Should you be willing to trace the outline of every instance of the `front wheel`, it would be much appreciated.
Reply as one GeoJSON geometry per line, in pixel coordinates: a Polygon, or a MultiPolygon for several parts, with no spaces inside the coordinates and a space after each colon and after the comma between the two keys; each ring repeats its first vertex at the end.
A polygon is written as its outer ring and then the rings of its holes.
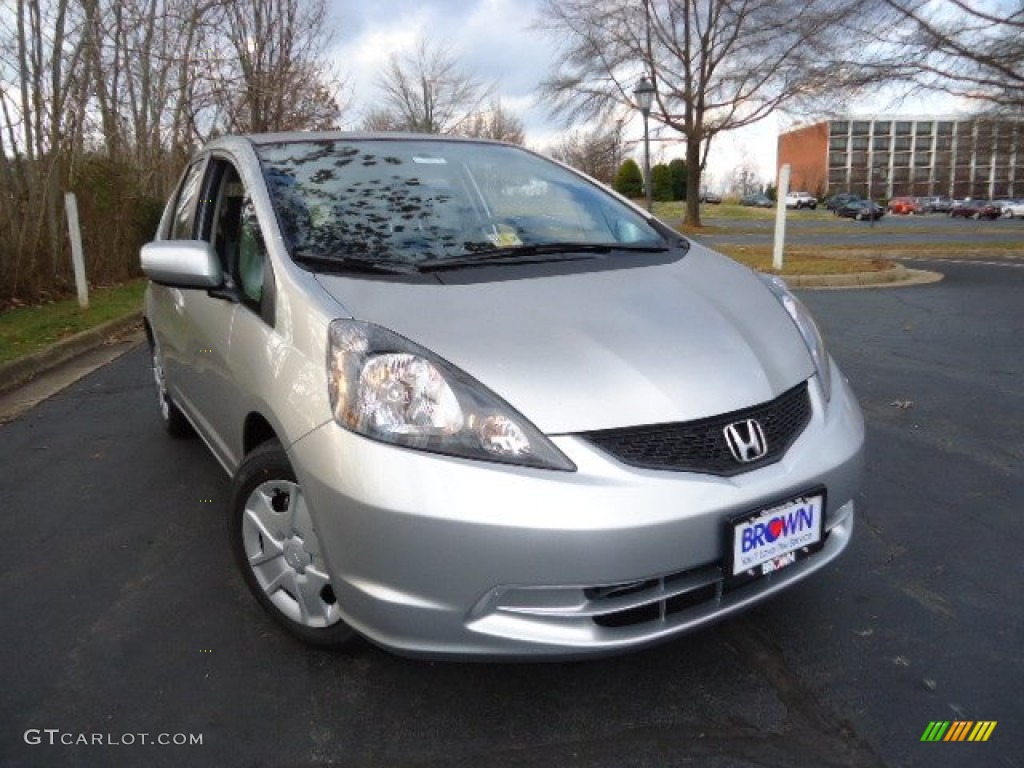
{"type": "Polygon", "coordinates": [[[157,396],[160,417],[166,431],[174,437],[185,437],[192,435],[192,427],[173,401],[167,389],[165,372],[161,350],[158,342],[153,338],[150,343],[151,359],[151,365],[157,396]]]}
{"type": "Polygon", "coordinates": [[[307,501],[286,454],[279,442],[272,440],[257,447],[244,460],[234,480],[229,512],[231,544],[238,566],[249,589],[267,612],[290,633],[308,644],[323,647],[340,647],[353,643],[358,635],[342,620],[339,606],[324,559],[320,538],[310,515],[307,501]]]}

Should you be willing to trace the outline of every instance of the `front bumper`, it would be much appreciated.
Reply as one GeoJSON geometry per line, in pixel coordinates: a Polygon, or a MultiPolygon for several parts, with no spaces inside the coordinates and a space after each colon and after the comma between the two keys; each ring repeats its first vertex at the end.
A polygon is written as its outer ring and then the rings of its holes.
{"type": "Polygon", "coordinates": [[[774,593],[829,563],[849,543],[853,522],[853,498],[860,485],[864,431],[862,415],[848,387],[833,364],[833,398],[826,408],[817,385],[810,388],[814,413],[806,429],[779,462],[729,479],[700,474],[636,469],[618,463],[578,437],[564,436],[552,439],[579,469],[573,473],[520,468],[428,454],[368,441],[329,422],[295,443],[289,451],[311,510],[345,621],[372,641],[402,654],[471,658],[567,658],[610,653],[648,645],[720,619],[774,593]],[[726,518],[823,485],[827,493],[824,547],[809,558],[733,591],[723,589],[726,518]]]}

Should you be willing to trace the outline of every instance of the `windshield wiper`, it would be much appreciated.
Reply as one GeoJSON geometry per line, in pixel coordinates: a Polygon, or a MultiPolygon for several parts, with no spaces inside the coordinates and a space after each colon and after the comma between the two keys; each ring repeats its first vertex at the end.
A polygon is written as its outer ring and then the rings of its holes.
{"type": "Polygon", "coordinates": [[[416,265],[419,270],[427,272],[469,266],[488,264],[522,264],[577,260],[595,258],[595,254],[606,254],[618,251],[637,253],[661,253],[669,250],[668,245],[643,245],[633,244],[556,242],[550,243],[504,247],[498,247],[476,251],[467,255],[457,257],[432,259],[420,262],[416,265]]]}
{"type": "Polygon", "coordinates": [[[351,256],[323,257],[297,255],[292,258],[297,264],[308,267],[317,272],[333,272],[342,273],[349,272],[395,274],[413,274],[418,272],[417,267],[411,264],[378,261],[351,256]]]}

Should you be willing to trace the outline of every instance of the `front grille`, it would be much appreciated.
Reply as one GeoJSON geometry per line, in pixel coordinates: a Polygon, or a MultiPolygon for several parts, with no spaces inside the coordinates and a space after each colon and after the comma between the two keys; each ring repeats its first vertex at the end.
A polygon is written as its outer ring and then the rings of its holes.
{"type": "Polygon", "coordinates": [[[724,476],[731,476],[777,462],[805,428],[811,418],[811,405],[806,381],[770,402],[706,419],[688,422],[613,429],[583,433],[579,436],[627,465],[648,469],[695,472],[724,476]],[[734,458],[726,441],[724,430],[730,424],[750,419],[758,421],[764,433],[767,451],[763,457],[753,462],[741,463],[734,458]]]}

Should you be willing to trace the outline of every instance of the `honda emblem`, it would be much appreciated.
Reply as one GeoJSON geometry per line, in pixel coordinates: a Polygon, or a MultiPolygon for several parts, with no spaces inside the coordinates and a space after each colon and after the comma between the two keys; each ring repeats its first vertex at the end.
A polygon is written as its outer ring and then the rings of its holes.
{"type": "Polygon", "coordinates": [[[730,451],[735,460],[741,463],[751,463],[764,457],[768,451],[767,442],[762,427],[756,420],[748,419],[749,420],[735,422],[724,428],[723,432],[730,451]]]}

